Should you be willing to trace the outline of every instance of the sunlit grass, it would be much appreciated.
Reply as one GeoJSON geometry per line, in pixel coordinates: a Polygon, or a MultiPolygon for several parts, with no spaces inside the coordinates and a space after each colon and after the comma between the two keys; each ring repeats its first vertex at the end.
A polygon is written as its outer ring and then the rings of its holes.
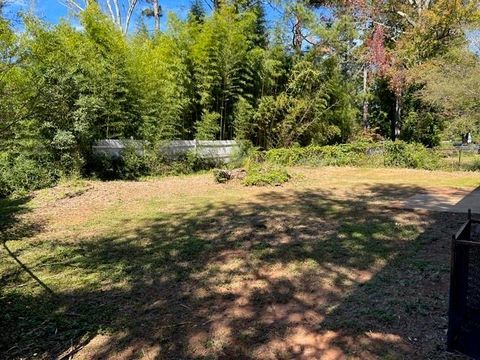
{"type": "MultiPolygon", "coordinates": [[[[429,241],[429,237],[418,238],[431,222],[429,218],[384,208],[389,202],[430,187],[477,187],[480,183],[476,174],[393,169],[323,168],[295,168],[293,172],[302,174],[281,188],[249,188],[238,183],[215,185],[209,174],[177,179],[169,178],[138,183],[77,183],[39,192],[31,199],[1,202],[0,213],[4,228],[18,228],[19,232],[4,232],[3,238],[14,255],[56,294],[50,297],[2,248],[0,252],[0,303],[8,310],[0,315],[2,321],[16,328],[9,338],[19,346],[10,353],[28,356],[36,352],[52,356],[66,350],[71,341],[101,333],[111,336],[127,329],[131,336],[142,329],[141,321],[151,321],[140,309],[158,307],[161,311],[157,322],[147,325],[146,331],[156,333],[169,344],[180,341],[187,343],[188,325],[175,339],[163,334],[163,317],[168,315],[171,322],[181,329],[187,321],[174,311],[179,304],[192,311],[191,317],[204,316],[195,326],[199,328],[210,326],[218,314],[210,302],[242,295],[247,303],[268,314],[270,301],[289,304],[300,299],[309,304],[311,313],[319,318],[330,317],[324,326],[361,333],[366,326],[354,319],[361,318],[370,326],[400,326],[388,308],[397,307],[402,316],[421,316],[429,305],[441,310],[446,297],[434,298],[417,296],[404,301],[393,285],[419,281],[427,274],[432,281],[445,281],[449,262],[415,257],[429,241]],[[391,296],[372,307],[371,299],[382,299],[382,292],[391,292],[391,296]],[[344,309],[349,304],[358,309],[350,313],[344,309]],[[38,222],[38,227],[22,226],[38,222]],[[398,278],[405,273],[409,280],[398,278]]],[[[227,339],[210,337],[206,352],[216,357],[229,344],[227,339]]],[[[247,327],[240,331],[238,341],[248,342],[265,325],[257,320],[255,328],[247,327]]],[[[0,343],[0,354],[12,346],[0,343]]],[[[234,314],[225,309],[225,318],[234,314]]]]}

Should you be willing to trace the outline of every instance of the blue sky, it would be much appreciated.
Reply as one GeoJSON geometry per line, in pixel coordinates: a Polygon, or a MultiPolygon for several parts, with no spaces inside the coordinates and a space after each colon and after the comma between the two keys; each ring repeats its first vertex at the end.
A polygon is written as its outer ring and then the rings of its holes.
{"type": "MultiPolygon", "coordinates": [[[[57,0],[38,0],[34,2],[35,6],[36,14],[45,20],[49,22],[56,23],[62,17],[66,17],[68,14],[68,10],[57,0]]],[[[10,17],[14,17],[15,13],[20,11],[24,11],[30,9],[31,4],[31,0],[11,0],[6,4],[10,3],[7,7],[6,14],[10,17]]]]}
{"type": "MultiPolygon", "coordinates": [[[[63,0],[10,0],[10,4],[7,8],[7,14],[10,18],[15,16],[13,15],[19,11],[30,9],[33,2],[36,15],[48,22],[53,23],[57,23],[62,18],[67,18],[70,16],[67,8],[62,4],[63,0]]],[[[165,13],[173,11],[181,16],[185,16],[187,14],[190,7],[190,0],[161,0],[161,5],[165,13]]],[[[138,8],[141,9],[146,6],[143,1],[138,8]]]]}
{"type": "MultiPolygon", "coordinates": [[[[57,23],[61,18],[72,19],[72,17],[67,8],[62,3],[67,2],[64,0],[6,0],[10,2],[10,4],[7,8],[6,15],[11,18],[15,18],[15,14],[21,11],[26,11],[30,9],[33,2],[34,6],[35,14],[45,21],[53,24],[57,23]]],[[[159,0],[165,15],[166,14],[172,11],[181,17],[185,17],[189,11],[192,0],[159,0]]],[[[274,11],[267,6],[266,10],[268,18],[272,19],[276,17],[274,11]]],[[[139,10],[147,6],[144,1],[140,1],[139,8],[139,10]]],[[[165,17],[161,19],[164,24],[165,22],[165,17]]],[[[134,29],[135,19],[132,23],[134,29]]],[[[204,9],[208,10],[207,5],[204,9]]]]}

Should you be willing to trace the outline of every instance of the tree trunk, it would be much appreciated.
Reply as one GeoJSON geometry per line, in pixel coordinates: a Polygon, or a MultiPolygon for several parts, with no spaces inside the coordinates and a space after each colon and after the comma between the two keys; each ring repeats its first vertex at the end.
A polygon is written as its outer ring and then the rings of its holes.
{"type": "Polygon", "coordinates": [[[119,27],[121,27],[122,20],[121,15],[120,7],[118,3],[118,0],[113,0],[115,9],[115,12],[116,22],[119,27]]]}
{"type": "Polygon", "coordinates": [[[363,79],[363,90],[364,94],[363,109],[363,125],[365,130],[369,130],[369,104],[367,96],[368,94],[368,71],[367,67],[364,68],[363,79]]]}
{"type": "Polygon", "coordinates": [[[301,19],[297,16],[296,15],[295,24],[293,28],[293,46],[296,53],[299,54],[301,53],[303,40],[302,27],[302,23],[301,19]]]}
{"type": "Polygon", "coordinates": [[[392,124],[392,140],[396,140],[400,136],[401,130],[402,111],[403,105],[402,93],[398,93],[396,94],[395,95],[395,112],[392,124]]]}
{"type": "Polygon", "coordinates": [[[226,118],[226,101],[225,90],[222,98],[221,113],[222,124],[221,129],[221,135],[220,140],[224,140],[225,136],[227,119],[226,118]]]}
{"type": "Polygon", "coordinates": [[[156,31],[159,31],[160,29],[160,20],[159,5],[159,1],[157,0],[153,0],[153,8],[154,20],[155,24],[154,26],[156,31]]]}
{"type": "Polygon", "coordinates": [[[128,34],[129,27],[131,19],[138,2],[138,0],[129,0],[129,3],[125,18],[124,35],[128,34]]]}

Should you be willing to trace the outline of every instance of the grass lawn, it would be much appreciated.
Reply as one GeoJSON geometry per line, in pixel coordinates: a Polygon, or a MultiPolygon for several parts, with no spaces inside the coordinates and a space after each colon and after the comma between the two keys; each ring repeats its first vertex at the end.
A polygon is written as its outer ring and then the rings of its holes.
{"type": "Polygon", "coordinates": [[[386,169],[322,168],[296,168],[294,180],[282,187],[245,187],[238,183],[215,185],[211,175],[176,177],[138,182],[80,182],[37,192],[32,198],[1,202],[2,240],[8,240],[0,250],[0,358],[147,359],[206,359],[223,358],[292,359],[446,359],[459,358],[445,352],[448,296],[450,237],[466,216],[403,210],[391,204],[429,188],[474,188],[480,185],[479,174],[386,169]]]}

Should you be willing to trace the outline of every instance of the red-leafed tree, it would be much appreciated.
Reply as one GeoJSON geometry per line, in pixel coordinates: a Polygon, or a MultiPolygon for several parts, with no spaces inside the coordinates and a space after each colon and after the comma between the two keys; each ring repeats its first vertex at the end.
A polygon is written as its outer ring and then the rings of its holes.
{"type": "Polygon", "coordinates": [[[365,62],[365,67],[372,76],[383,78],[388,81],[389,87],[395,97],[395,114],[391,121],[391,135],[393,139],[399,136],[402,122],[403,97],[410,86],[408,73],[411,69],[432,58],[443,54],[452,45],[465,41],[465,28],[479,20],[478,10],[479,0],[456,1],[446,0],[412,0],[404,1],[382,0],[371,1],[361,0],[345,0],[345,5],[349,7],[366,29],[364,42],[366,51],[365,62]]]}

